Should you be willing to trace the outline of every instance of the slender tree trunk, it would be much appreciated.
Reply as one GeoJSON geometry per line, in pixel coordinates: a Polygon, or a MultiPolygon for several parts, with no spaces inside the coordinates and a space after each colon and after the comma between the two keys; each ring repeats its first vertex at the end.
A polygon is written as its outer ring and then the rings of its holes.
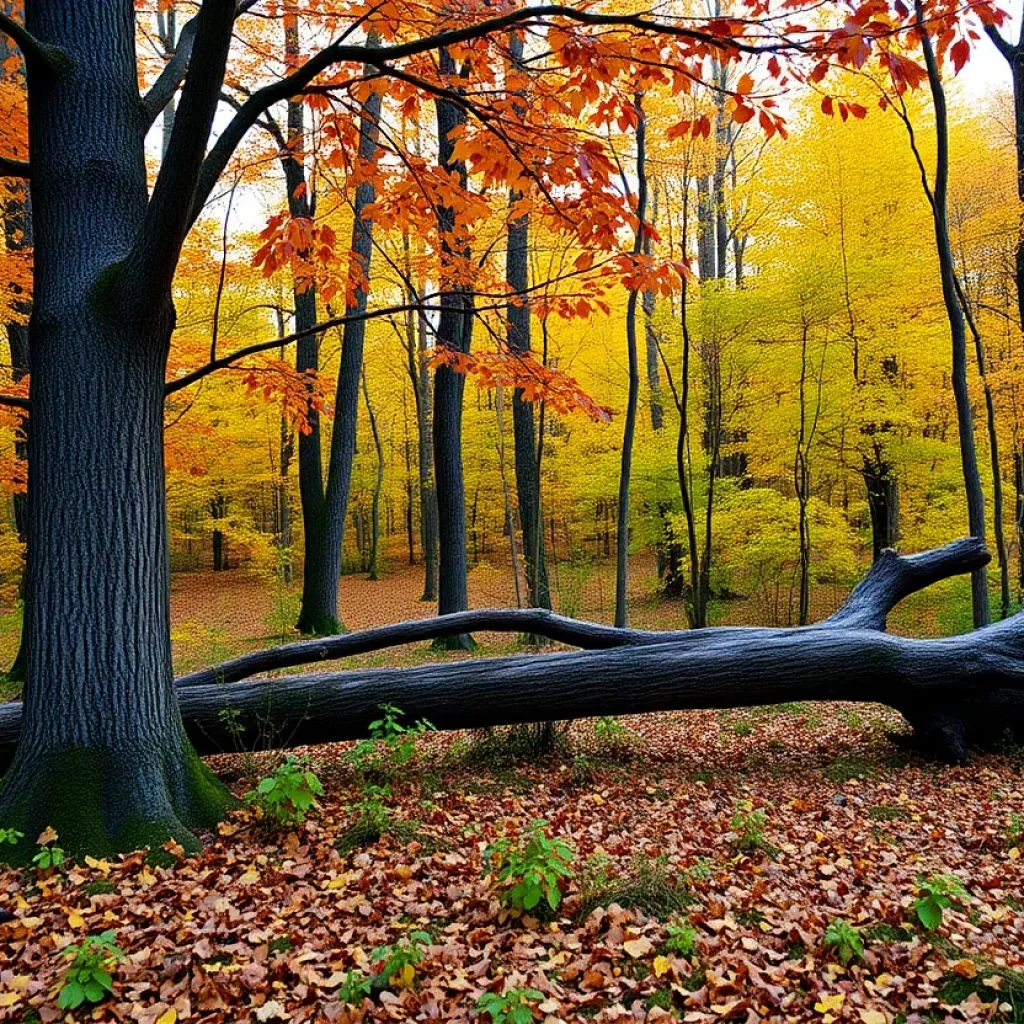
{"type": "MultiPolygon", "coordinates": [[[[20,742],[0,792],[0,824],[34,837],[46,826],[55,828],[66,851],[99,855],[177,839],[190,849],[199,848],[192,830],[211,827],[231,801],[228,793],[196,756],[184,732],[172,682],[169,609],[169,572],[163,446],[164,376],[174,316],[170,288],[141,316],[133,297],[132,267],[123,263],[142,227],[148,197],[143,140],[139,127],[133,5],[129,0],[37,0],[28,7],[27,29],[39,39],[63,49],[70,59],[61,74],[30,93],[35,292],[29,346],[33,411],[29,464],[31,589],[28,664],[20,742]]],[[[25,859],[35,847],[25,840],[25,859]]]]}
{"type": "MultiPolygon", "coordinates": [[[[433,439],[438,515],[439,565],[438,607],[440,615],[468,608],[466,512],[462,451],[462,418],[465,375],[443,366],[436,370],[434,393],[433,439]]],[[[454,210],[449,207],[437,207],[438,232],[442,240],[442,268],[441,303],[446,307],[439,316],[438,343],[458,352],[469,353],[473,321],[473,296],[465,287],[453,282],[453,260],[469,261],[468,246],[461,240],[455,242],[456,220],[454,210]]],[[[458,177],[464,187],[467,181],[466,165],[454,159],[454,131],[466,122],[466,111],[452,100],[438,99],[436,103],[440,166],[458,177]]],[[[454,81],[457,76],[456,65],[448,50],[442,49],[439,56],[441,73],[454,81]]],[[[469,636],[445,640],[444,646],[467,649],[473,644],[469,636]]]]}
{"type": "MultiPolygon", "coordinates": [[[[344,628],[338,617],[339,584],[353,463],[356,448],[359,396],[366,328],[365,318],[346,321],[343,329],[341,355],[334,402],[335,418],[331,441],[326,488],[314,528],[316,534],[313,549],[318,563],[312,573],[307,560],[299,627],[301,632],[325,635],[338,632],[344,628]]],[[[353,228],[350,272],[355,279],[354,300],[345,307],[348,316],[365,312],[372,251],[372,222],[363,215],[375,198],[375,187],[372,180],[361,180],[357,186],[353,203],[353,228]]],[[[373,90],[366,98],[360,116],[359,162],[363,167],[372,164],[376,156],[382,93],[373,90]]]]}
{"type": "MultiPolygon", "coordinates": [[[[540,520],[540,480],[533,403],[525,399],[522,389],[517,389],[513,396],[514,453],[517,499],[530,604],[535,607],[551,608],[551,599],[544,553],[543,526],[540,520]]],[[[506,280],[511,294],[521,297],[509,302],[507,309],[507,342],[511,352],[531,352],[531,313],[525,297],[528,288],[529,216],[525,215],[509,222],[506,267],[506,280]]],[[[517,66],[522,57],[523,38],[515,33],[509,40],[511,58],[517,66]]],[[[508,197],[511,206],[523,197],[513,190],[508,197]]]]}
{"type": "MultiPolygon", "coordinates": [[[[948,206],[949,136],[946,97],[931,39],[926,28],[922,0],[915,0],[915,10],[922,29],[920,34],[935,113],[937,144],[936,167],[932,198],[933,221],[940,267],[943,297],[950,328],[952,345],[952,379],[957,415],[961,460],[967,504],[970,534],[981,541],[985,539],[985,505],[975,446],[973,416],[967,384],[967,344],[964,314],[958,297],[955,265],[949,233],[948,206]]],[[[972,573],[972,605],[974,627],[980,627],[989,623],[989,606],[986,569],[982,568],[972,573]]]]}
{"type": "MultiPolygon", "coordinates": [[[[326,569],[322,538],[325,513],[321,426],[318,411],[311,403],[306,413],[307,427],[299,433],[297,457],[301,513],[303,524],[303,584],[299,617],[297,627],[300,632],[310,634],[333,633],[339,629],[336,603],[329,606],[329,581],[324,578],[326,569]]],[[[305,165],[305,108],[300,96],[287,102],[287,150],[282,157],[290,217],[297,219],[312,219],[315,215],[315,198],[308,186],[305,165]]],[[[316,282],[293,283],[294,325],[297,332],[309,332],[318,323],[316,282]]],[[[310,375],[309,388],[319,368],[320,334],[307,333],[296,342],[296,373],[310,375]]],[[[286,58],[294,63],[299,57],[298,21],[292,13],[284,21],[286,58]]]]}
{"type": "Polygon", "coordinates": [[[880,450],[876,450],[873,456],[865,455],[861,474],[864,480],[872,527],[872,538],[873,560],[877,561],[885,549],[894,548],[899,538],[899,489],[897,480],[880,450]]]}
{"type": "MultiPolygon", "coordinates": [[[[630,520],[630,494],[633,448],[637,414],[640,381],[637,330],[637,313],[639,289],[630,289],[626,314],[626,328],[629,372],[628,393],[620,471],[616,549],[616,577],[615,626],[625,628],[628,624],[628,591],[630,520]]],[[[646,125],[642,104],[642,94],[635,97],[637,155],[636,159],[637,187],[637,224],[633,253],[637,256],[642,252],[647,201],[646,155],[645,151],[646,125]]]]}
{"type": "Polygon", "coordinates": [[[385,468],[384,449],[375,414],[372,406],[364,366],[362,372],[362,388],[376,454],[376,475],[371,508],[371,530],[369,564],[369,579],[375,581],[380,578],[380,503],[384,480],[385,468]]]}

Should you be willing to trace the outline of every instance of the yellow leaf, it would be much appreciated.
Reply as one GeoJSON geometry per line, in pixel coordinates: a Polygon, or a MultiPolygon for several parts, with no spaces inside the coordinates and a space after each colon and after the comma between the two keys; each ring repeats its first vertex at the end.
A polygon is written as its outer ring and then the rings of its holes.
{"type": "Polygon", "coordinates": [[[415,975],[415,971],[413,965],[409,963],[406,963],[403,968],[401,974],[401,981],[404,986],[409,987],[412,985],[415,975]]]}
{"type": "Polygon", "coordinates": [[[86,865],[100,872],[105,875],[109,873],[111,865],[108,861],[101,859],[97,859],[87,855],[84,858],[86,865]]]}
{"type": "Polygon", "coordinates": [[[967,979],[972,979],[976,977],[978,972],[977,967],[973,961],[968,959],[961,959],[954,965],[953,970],[956,974],[967,979]]]}
{"type": "Polygon", "coordinates": [[[839,1009],[845,1001],[845,993],[836,993],[829,996],[824,996],[820,1001],[815,1004],[814,1008],[818,1013],[826,1014],[839,1009]]]}
{"type": "Polygon", "coordinates": [[[78,911],[72,911],[68,917],[68,923],[70,927],[75,929],[84,927],[85,923],[84,919],[78,911]]]}
{"type": "Polygon", "coordinates": [[[1020,848],[1015,846],[1009,850],[1009,859],[1016,860],[1020,858],[1021,854],[1020,848]]]}
{"type": "Polygon", "coordinates": [[[177,1014],[175,1008],[169,1008],[157,1019],[156,1024],[175,1024],[177,1018],[177,1014]]]}
{"type": "Polygon", "coordinates": [[[657,977],[661,977],[669,971],[671,967],[670,960],[664,956],[656,956],[653,962],[653,966],[654,972],[657,977]]]}
{"type": "Polygon", "coordinates": [[[260,880],[260,872],[253,867],[250,867],[239,879],[239,883],[245,885],[252,884],[260,880]]]}
{"type": "Polygon", "coordinates": [[[16,1004],[21,998],[20,994],[16,992],[8,992],[0,994],[0,1007],[10,1007],[16,1004]]]}
{"type": "Polygon", "coordinates": [[[39,836],[36,843],[41,846],[47,845],[55,841],[58,837],[58,833],[53,828],[48,826],[39,836]]]}

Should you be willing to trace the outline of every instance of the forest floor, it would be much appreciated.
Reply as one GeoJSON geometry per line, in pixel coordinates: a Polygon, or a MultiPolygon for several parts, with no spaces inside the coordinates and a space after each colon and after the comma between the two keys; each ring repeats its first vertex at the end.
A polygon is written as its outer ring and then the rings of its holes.
{"type": "MultiPolygon", "coordinates": [[[[942,769],[904,755],[884,737],[900,720],[884,708],[838,704],[656,715],[575,723],[544,758],[530,755],[524,733],[422,735],[406,764],[397,753],[376,768],[389,793],[370,787],[346,743],[306,751],[325,788],[320,807],[301,827],[273,830],[247,810],[235,813],[194,857],[89,861],[46,876],[34,870],[0,873],[0,907],[16,917],[0,927],[0,1019],[47,1023],[66,1016],[55,1007],[70,944],[110,928],[127,956],[114,971],[114,996],[80,1019],[139,1022],[488,1021],[476,1007],[485,993],[532,989],[522,1021],[858,1021],[868,1024],[962,1020],[1024,1021],[1024,759],[1020,752],[982,758],[966,768],[942,769]],[[573,848],[572,871],[557,911],[540,920],[503,911],[484,850],[503,836],[521,837],[536,818],[573,848]],[[915,913],[922,880],[954,873],[969,893],[929,931],[915,913]],[[405,943],[417,960],[372,999],[363,999],[358,982],[380,970],[405,943]],[[856,928],[864,949],[849,964],[825,934],[837,918],[856,928]]],[[[270,754],[213,758],[211,764],[241,795],[277,763],[270,754]]]]}
{"type": "MultiPolygon", "coordinates": [[[[420,736],[409,762],[392,753],[369,779],[348,743],[304,751],[326,788],[316,812],[300,828],[272,830],[250,810],[236,812],[193,858],[172,851],[66,865],[60,871],[0,871],[0,908],[15,919],[0,925],[0,1019],[33,1024],[71,1018],[56,1008],[70,945],[110,928],[127,957],[115,967],[112,998],[75,1018],[145,1024],[481,1020],[480,997],[528,988],[527,1008],[496,1023],[615,1021],[858,1021],[868,1024],[962,1020],[1024,1021],[1024,753],[986,756],[967,768],[942,769],[905,755],[885,737],[902,720],[882,707],[822,704],[720,712],[693,712],[574,723],[543,756],[531,748],[529,731],[420,736]],[[535,819],[574,850],[558,911],[538,919],[508,914],[485,851],[494,840],[525,837],[535,819]],[[923,881],[955,875],[968,892],[929,930],[915,912],[923,881]],[[364,1001],[359,984],[410,947],[418,961],[364,1001]],[[852,952],[825,941],[840,919],[857,929],[852,952]]],[[[171,598],[177,673],[292,637],[295,593],[240,570],[176,576],[171,598]]],[[[342,589],[342,618],[353,629],[432,614],[432,606],[419,601],[420,570],[400,567],[379,583],[346,576],[342,589]]],[[[608,567],[564,569],[557,592],[563,612],[608,621],[612,588],[608,567]]],[[[639,627],[683,628],[683,605],[656,597],[650,565],[633,574],[631,619],[639,627]]],[[[244,754],[211,758],[211,764],[241,797],[281,763],[280,755],[244,754]]],[[[951,619],[933,589],[927,601],[907,602],[894,627],[923,634],[948,631],[951,619]]],[[[508,572],[482,565],[470,574],[472,606],[515,604],[508,572]]],[[[419,645],[355,659],[360,665],[410,663],[443,656],[419,645]]],[[[764,609],[753,599],[725,607],[724,622],[764,621],[764,609]]],[[[837,608],[845,595],[826,587],[815,592],[815,619],[837,608]]],[[[481,635],[479,654],[510,650],[516,637],[481,635]]]]}

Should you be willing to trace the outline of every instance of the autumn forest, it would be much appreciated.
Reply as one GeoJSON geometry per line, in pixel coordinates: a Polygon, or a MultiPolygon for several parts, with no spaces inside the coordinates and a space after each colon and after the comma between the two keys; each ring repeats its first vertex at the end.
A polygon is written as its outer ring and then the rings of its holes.
{"type": "Polygon", "coordinates": [[[1024,39],[1021,9],[989,0],[673,0],[3,0],[0,20],[0,1021],[239,1022],[483,1021],[492,1024],[762,1020],[904,1024],[1024,1020],[1024,39]]]}

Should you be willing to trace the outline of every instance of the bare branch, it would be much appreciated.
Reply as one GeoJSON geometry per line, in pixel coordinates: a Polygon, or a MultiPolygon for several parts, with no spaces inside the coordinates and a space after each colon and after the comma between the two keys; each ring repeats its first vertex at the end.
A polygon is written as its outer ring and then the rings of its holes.
{"type": "Polygon", "coordinates": [[[0,177],[12,177],[29,179],[31,176],[29,162],[0,156],[0,177]]]}
{"type": "Polygon", "coordinates": [[[146,300],[158,302],[169,291],[184,239],[191,225],[190,211],[223,82],[237,8],[234,0],[203,0],[197,19],[196,34],[187,76],[165,156],[134,248],[125,264],[132,267],[132,278],[147,294],[133,297],[145,308],[146,300]]]}
{"type": "Polygon", "coordinates": [[[30,400],[26,397],[22,396],[5,394],[0,394],[0,406],[6,406],[23,410],[27,412],[30,410],[31,406],[30,400]]]}
{"type": "Polygon", "coordinates": [[[1011,43],[1005,39],[994,25],[986,24],[984,27],[986,34],[999,52],[1007,62],[1012,64],[1016,57],[1020,47],[1011,43]]]}
{"type": "Polygon", "coordinates": [[[170,102],[187,74],[199,20],[197,16],[189,20],[183,28],[177,41],[173,55],[142,100],[145,115],[143,131],[147,131],[170,102]]]}

